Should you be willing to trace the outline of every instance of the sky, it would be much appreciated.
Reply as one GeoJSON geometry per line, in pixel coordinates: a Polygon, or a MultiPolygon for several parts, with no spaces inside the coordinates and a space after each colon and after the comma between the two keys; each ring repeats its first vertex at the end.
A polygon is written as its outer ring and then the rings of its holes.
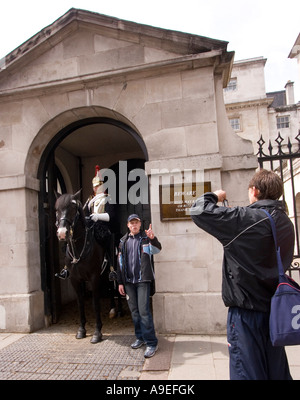
{"type": "Polygon", "coordinates": [[[228,42],[228,51],[235,51],[235,61],[262,56],[267,59],[265,71],[266,92],[284,90],[285,85],[289,80],[294,82],[295,94],[295,102],[300,101],[300,70],[296,59],[289,59],[288,56],[300,32],[300,0],[286,0],[282,1],[266,0],[155,0],[148,1],[142,0],[52,0],[48,1],[26,0],[6,0],[1,3],[0,12],[0,59],[22,44],[45,27],[51,24],[71,8],[77,8],[95,12],[126,20],[161,28],[173,30],[203,36],[228,42]]]}

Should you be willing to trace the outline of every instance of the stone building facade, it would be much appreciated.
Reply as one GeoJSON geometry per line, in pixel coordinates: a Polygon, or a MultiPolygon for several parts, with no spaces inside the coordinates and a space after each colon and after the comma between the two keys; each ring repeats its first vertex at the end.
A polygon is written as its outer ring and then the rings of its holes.
{"type": "MultiPolygon", "coordinates": [[[[265,87],[264,69],[267,59],[259,57],[234,62],[229,83],[224,90],[224,99],[228,118],[231,125],[236,134],[245,139],[252,140],[254,154],[262,150],[265,155],[269,155],[271,150],[273,155],[279,152],[278,144],[281,143],[281,151],[288,154],[297,152],[299,147],[300,117],[300,102],[295,99],[294,88],[294,82],[288,81],[282,90],[267,93],[265,87]],[[288,148],[289,141],[292,147],[288,148]]],[[[292,170],[286,158],[282,164],[283,170],[282,175],[284,183],[284,199],[287,205],[288,213],[296,228],[299,224],[300,206],[300,180],[299,160],[295,156],[292,170]]],[[[264,168],[276,170],[280,174],[280,165],[277,161],[272,164],[268,162],[264,163],[264,168]]],[[[290,58],[296,58],[299,39],[298,37],[290,53],[290,58]]],[[[294,256],[300,256],[296,239],[294,256]]],[[[299,276],[295,273],[294,279],[299,280],[299,276]]]]}
{"type": "Polygon", "coordinates": [[[260,57],[249,59],[236,61],[233,65],[230,82],[224,90],[224,100],[229,121],[233,129],[240,137],[252,141],[254,153],[258,153],[258,141],[262,135],[267,147],[270,140],[273,144],[279,132],[284,139],[290,138],[291,142],[294,143],[300,127],[300,103],[295,102],[294,89],[294,83],[290,81],[287,82],[284,89],[267,93],[265,87],[264,69],[267,59],[260,57]]]}
{"type": "Polygon", "coordinates": [[[68,283],[56,281],[53,274],[61,268],[61,254],[55,234],[54,188],[72,193],[82,188],[82,201],[90,194],[95,165],[115,171],[118,182],[127,168],[125,179],[131,171],[143,169],[149,186],[149,201],[142,204],[120,201],[119,214],[120,233],[126,229],[126,217],[129,212],[140,212],[147,225],[151,221],[154,230],[162,243],[163,251],[155,257],[156,284],[153,299],[153,310],[156,327],[159,332],[206,333],[224,333],[226,323],[226,311],[221,299],[221,278],[222,248],[217,241],[198,229],[189,218],[163,218],[161,197],[157,191],[157,184],[167,178],[171,186],[177,178],[196,183],[208,182],[212,191],[222,187],[226,189],[233,205],[247,203],[247,182],[257,166],[251,142],[236,135],[229,125],[223,98],[223,88],[227,86],[230,77],[234,54],[227,51],[227,42],[151,27],[72,8],[67,13],[6,56],[0,72],[0,201],[1,207],[0,244],[0,332],[31,332],[57,320],[60,308],[70,297],[68,283]]]}

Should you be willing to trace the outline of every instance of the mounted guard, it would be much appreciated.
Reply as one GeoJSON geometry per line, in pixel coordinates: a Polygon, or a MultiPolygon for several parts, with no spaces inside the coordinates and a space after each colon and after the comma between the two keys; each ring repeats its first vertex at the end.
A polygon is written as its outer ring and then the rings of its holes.
{"type": "MultiPolygon", "coordinates": [[[[85,221],[88,231],[91,231],[94,239],[104,250],[104,259],[99,259],[99,276],[107,274],[109,295],[111,304],[111,307],[109,313],[109,318],[114,318],[117,314],[121,316],[123,315],[121,297],[117,289],[116,284],[117,273],[114,267],[114,257],[113,253],[114,249],[114,235],[111,233],[116,231],[115,226],[115,212],[114,205],[110,204],[110,196],[105,192],[104,181],[101,174],[100,167],[96,164],[95,171],[95,175],[92,181],[93,189],[93,193],[87,200],[83,208],[83,212],[85,216],[85,221]],[[118,307],[116,306],[115,299],[115,293],[118,299],[118,307]],[[110,269],[106,269],[108,265],[110,269]]],[[[67,279],[70,275],[70,268],[66,263],[65,267],[58,273],[54,275],[61,279],[67,279]]]]}
{"type": "MultiPolygon", "coordinates": [[[[95,175],[92,181],[93,189],[93,193],[87,200],[83,207],[83,210],[86,216],[86,220],[88,227],[94,230],[94,234],[96,241],[109,251],[111,236],[110,226],[114,217],[114,212],[113,208],[109,203],[109,195],[106,193],[103,185],[104,181],[102,177],[99,165],[96,165],[95,170],[95,175]]],[[[67,266],[66,266],[58,273],[54,275],[61,279],[65,279],[69,277],[69,272],[67,266]]]]}

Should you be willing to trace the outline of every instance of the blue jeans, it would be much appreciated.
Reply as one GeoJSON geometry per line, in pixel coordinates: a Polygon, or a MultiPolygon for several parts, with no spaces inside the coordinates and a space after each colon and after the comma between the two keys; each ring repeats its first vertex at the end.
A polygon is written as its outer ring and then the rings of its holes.
{"type": "Polygon", "coordinates": [[[144,282],[132,284],[127,282],[125,285],[125,289],[127,296],[128,305],[131,312],[132,319],[134,324],[135,334],[137,338],[144,341],[147,346],[156,346],[158,341],[156,336],[154,327],[153,320],[150,308],[150,282],[144,282]]]}
{"type": "Polygon", "coordinates": [[[230,307],[228,312],[227,331],[227,337],[229,346],[230,366],[230,380],[291,380],[292,378],[290,374],[288,362],[284,347],[273,347],[269,335],[269,313],[244,309],[237,307],[230,307]]]}

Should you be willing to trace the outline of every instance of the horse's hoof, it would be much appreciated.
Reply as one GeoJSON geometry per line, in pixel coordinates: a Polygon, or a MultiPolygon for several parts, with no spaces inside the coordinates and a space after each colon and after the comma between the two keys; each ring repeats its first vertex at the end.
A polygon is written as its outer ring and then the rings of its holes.
{"type": "Polygon", "coordinates": [[[102,339],[102,333],[100,332],[95,332],[92,337],[90,341],[93,344],[99,343],[102,339]]]}
{"type": "Polygon", "coordinates": [[[86,330],[82,328],[79,328],[79,329],[76,335],[76,339],[81,339],[86,337],[86,330]]]}
{"type": "Polygon", "coordinates": [[[116,317],[116,310],[117,309],[113,308],[109,311],[109,318],[111,319],[116,317]]]}

